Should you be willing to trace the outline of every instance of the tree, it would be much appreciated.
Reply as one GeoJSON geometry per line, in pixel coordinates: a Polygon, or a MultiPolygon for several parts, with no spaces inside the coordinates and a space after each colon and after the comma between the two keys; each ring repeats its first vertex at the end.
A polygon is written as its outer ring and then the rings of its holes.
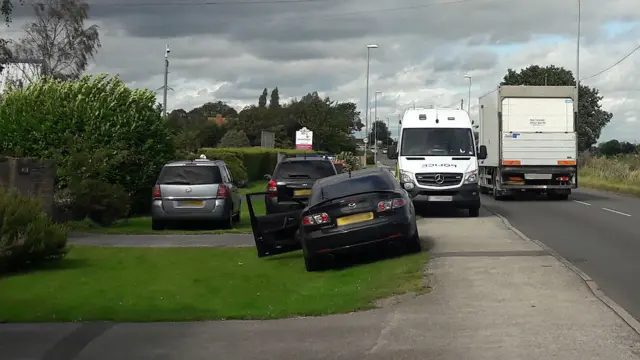
{"type": "Polygon", "coordinates": [[[279,93],[279,91],[277,87],[272,90],[270,99],[269,108],[272,109],[280,108],[279,93]]]}
{"type": "MultiPolygon", "coordinates": [[[[47,76],[62,79],[78,79],[87,68],[89,60],[93,59],[101,45],[99,38],[98,25],[92,25],[85,28],[84,23],[88,17],[89,5],[83,0],[41,0],[32,4],[36,19],[24,28],[25,34],[14,46],[12,50],[13,59],[35,59],[44,61],[44,68],[47,76]]],[[[31,82],[33,74],[23,70],[25,78],[31,82]]]]}
{"type": "MultiPolygon", "coordinates": [[[[578,138],[578,147],[581,152],[588,149],[597,142],[603,128],[611,121],[613,114],[602,109],[601,101],[603,97],[599,95],[598,89],[592,88],[581,84],[579,90],[578,117],[578,124],[577,128],[578,138]]],[[[553,65],[542,67],[536,65],[532,65],[526,68],[516,71],[512,69],[508,69],[507,74],[505,75],[501,85],[533,85],[541,86],[545,85],[552,86],[576,86],[576,81],[572,72],[562,67],[557,67],[553,65]]]]}
{"type": "Polygon", "coordinates": [[[241,130],[230,130],[223,136],[218,145],[219,148],[236,148],[251,147],[250,143],[246,133],[241,130]]]}
{"type": "Polygon", "coordinates": [[[258,105],[258,107],[264,108],[265,106],[266,108],[268,92],[267,88],[264,88],[263,92],[259,98],[258,105]]]}
{"type": "Polygon", "coordinates": [[[376,120],[378,121],[373,122],[371,130],[369,134],[369,144],[375,144],[376,140],[382,142],[382,146],[386,147],[392,141],[391,137],[391,133],[388,128],[386,123],[380,120],[376,120]]]}

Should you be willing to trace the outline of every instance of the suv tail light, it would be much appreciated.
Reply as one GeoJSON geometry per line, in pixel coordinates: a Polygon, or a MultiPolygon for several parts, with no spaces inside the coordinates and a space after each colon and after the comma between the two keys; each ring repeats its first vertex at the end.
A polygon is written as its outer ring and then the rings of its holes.
{"type": "Polygon", "coordinates": [[[378,203],[377,208],[378,212],[381,212],[390,210],[402,207],[406,205],[406,201],[404,199],[398,198],[397,199],[381,201],[378,203]]]}
{"type": "Polygon", "coordinates": [[[277,195],[277,185],[275,181],[271,179],[267,185],[267,190],[266,188],[269,197],[276,197],[277,195]]]}
{"type": "Polygon", "coordinates": [[[156,200],[157,199],[161,199],[161,194],[160,185],[155,185],[152,190],[152,199],[156,200]]]}
{"type": "Polygon", "coordinates": [[[327,213],[318,213],[320,214],[316,214],[305,216],[302,220],[302,224],[306,226],[313,225],[318,225],[330,223],[331,219],[327,213]]]}
{"type": "Polygon", "coordinates": [[[229,195],[228,188],[223,184],[219,184],[218,187],[217,193],[217,197],[225,197],[229,195]]]}

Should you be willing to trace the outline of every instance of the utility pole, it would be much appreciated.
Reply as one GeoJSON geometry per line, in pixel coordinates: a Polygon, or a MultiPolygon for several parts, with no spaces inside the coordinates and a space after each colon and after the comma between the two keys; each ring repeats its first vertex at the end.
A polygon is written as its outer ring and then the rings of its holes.
{"type": "Polygon", "coordinates": [[[578,0],[578,10],[577,27],[578,25],[577,32],[577,38],[576,61],[576,105],[575,103],[576,111],[576,117],[575,122],[578,123],[579,119],[579,100],[580,78],[580,48],[581,26],[581,0],[578,0]]]}
{"type": "Polygon", "coordinates": [[[369,87],[370,65],[370,53],[371,49],[379,48],[377,44],[370,44],[366,46],[367,50],[367,55],[366,78],[366,89],[365,112],[365,129],[364,146],[365,144],[364,153],[364,161],[366,167],[366,161],[367,155],[369,123],[368,119],[369,115],[369,87]]]}
{"type": "Polygon", "coordinates": [[[167,103],[168,83],[168,75],[169,63],[168,56],[170,52],[170,49],[168,45],[166,45],[165,54],[165,65],[164,76],[163,97],[163,117],[166,118],[167,116],[167,103]]]}

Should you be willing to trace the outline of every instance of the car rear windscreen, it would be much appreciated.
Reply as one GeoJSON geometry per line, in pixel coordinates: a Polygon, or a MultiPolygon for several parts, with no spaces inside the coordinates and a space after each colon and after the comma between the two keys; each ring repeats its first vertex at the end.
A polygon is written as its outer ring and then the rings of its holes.
{"type": "Polygon", "coordinates": [[[216,166],[165,166],[162,170],[159,176],[158,181],[159,184],[168,185],[193,185],[216,184],[222,183],[222,179],[220,169],[216,166]]]}
{"type": "Polygon", "coordinates": [[[331,162],[327,161],[292,161],[288,162],[282,162],[278,164],[275,170],[274,175],[275,178],[287,178],[294,179],[298,178],[303,179],[317,179],[334,175],[336,175],[336,171],[331,162]]]}
{"type": "Polygon", "coordinates": [[[321,191],[314,192],[320,195],[311,199],[310,204],[316,203],[325,200],[345,197],[353,194],[369,192],[394,190],[396,186],[393,178],[385,176],[375,175],[369,175],[352,178],[326,185],[321,188],[321,191]]]}

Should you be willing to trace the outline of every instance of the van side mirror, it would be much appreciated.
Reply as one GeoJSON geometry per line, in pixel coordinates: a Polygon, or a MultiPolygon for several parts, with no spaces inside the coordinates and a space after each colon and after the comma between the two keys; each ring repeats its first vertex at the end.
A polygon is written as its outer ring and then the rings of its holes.
{"type": "Polygon", "coordinates": [[[394,160],[398,158],[398,154],[397,147],[393,146],[391,146],[390,148],[389,146],[387,157],[390,159],[394,160]]]}
{"type": "Polygon", "coordinates": [[[485,145],[481,145],[479,146],[478,155],[478,159],[481,160],[485,160],[487,157],[488,156],[487,152],[487,148],[485,145]]]}

